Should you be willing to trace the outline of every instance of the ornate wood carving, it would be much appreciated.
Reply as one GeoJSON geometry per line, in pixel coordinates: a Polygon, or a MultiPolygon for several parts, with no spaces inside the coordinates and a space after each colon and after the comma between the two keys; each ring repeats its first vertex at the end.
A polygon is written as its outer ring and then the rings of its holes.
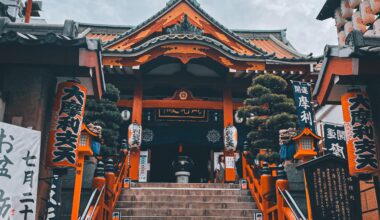
{"type": "Polygon", "coordinates": [[[203,35],[208,35],[213,37],[219,41],[227,45],[237,52],[240,53],[250,55],[255,53],[245,46],[241,44],[231,37],[225,34],[217,27],[211,23],[205,18],[186,3],[182,2],[170,11],[158,18],[152,23],[140,31],[125,39],[120,42],[110,46],[108,49],[116,49],[123,50],[133,48],[133,46],[142,41],[151,35],[155,33],[161,33],[167,28],[169,28],[174,25],[183,22],[185,17],[189,25],[190,25],[197,30],[203,31],[203,35]]]}

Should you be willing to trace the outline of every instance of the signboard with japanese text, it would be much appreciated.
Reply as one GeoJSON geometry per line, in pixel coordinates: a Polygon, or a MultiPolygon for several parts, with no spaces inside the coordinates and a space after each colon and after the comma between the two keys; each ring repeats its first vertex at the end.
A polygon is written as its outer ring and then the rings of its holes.
{"type": "Polygon", "coordinates": [[[41,136],[41,132],[13,125],[0,122],[0,206],[0,219],[31,220],[37,219],[36,218],[37,190],[38,186],[39,166],[40,156],[41,136]]]}
{"type": "Polygon", "coordinates": [[[234,169],[235,167],[235,160],[233,156],[226,156],[225,159],[226,167],[225,165],[226,169],[231,169],[229,168],[234,169]]]}
{"type": "Polygon", "coordinates": [[[149,152],[147,151],[140,151],[140,155],[139,172],[139,182],[147,182],[148,180],[148,167],[149,169],[148,162],[148,158],[149,152]]]}
{"type": "Polygon", "coordinates": [[[87,89],[81,84],[74,82],[62,82],[58,86],[55,102],[53,108],[53,112],[48,145],[47,162],[49,166],[58,167],[75,167],[77,155],[77,147],[79,143],[79,138],[83,119],[87,89]]]}
{"type": "Polygon", "coordinates": [[[339,126],[331,124],[323,124],[324,144],[326,152],[327,153],[331,153],[342,158],[347,159],[346,141],[345,134],[344,126],[339,126]]]}
{"type": "Polygon", "coordinates": [[[298,120],[299,124],[299,130],[301,130],[305,127],[309,128],[315,133],[314,115],[311,100],[311,93],[310,84],[308,83],[300,82],[296,81],[292,81],[292,88],[294,96],[295,104],[297,111],[298,120]]]}
{"type": "Polygon", "coordinates": [[[360,192],[359,182],[356,177],[350,177],[348,171],[347,162],[345,159],[336,156],[332,154],[328,154],[301,165],[296,168],[303,168],[304,170],[307,187],[313,219],[353,219],[358,220],[362,219],[360,192]]]}
{"type": "Polygon", "coordinates": [[[202,109],[180,109],[175,108],[171,109],[157,109],[157,120],[174,121],[186,121],[193,122],[191,121],[202,122],[207,122],[208,120],[208,113],[206,110],[202,109]]]}
{"type": "Polygon", "coordinates": [[[363,174],[370,174],[376,172],[378,169],[378,162],[374,136],[374,126],[370,103],[367,93],[358,91],[355,91],[347,93],[341,97],[344,123],[346,136],[347,154],[348,158],[350,175],[357,176],[363,174]]]}
{"type": "Polygon", "coordinates": [[[60,218],[60,214],[61,200],[61,189],[62,181],[59,176],[60,175],[53,175],[53,177],[51,180],[50,191],[49,195],[49,199],[47,203],[47,214],[46,219],[49,220],[57,220],[60,218]]]}

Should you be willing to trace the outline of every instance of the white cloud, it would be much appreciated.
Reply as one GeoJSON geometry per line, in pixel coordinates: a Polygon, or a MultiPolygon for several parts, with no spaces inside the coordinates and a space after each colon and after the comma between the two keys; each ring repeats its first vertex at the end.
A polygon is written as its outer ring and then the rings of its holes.
{"type": "MultiPolygon", "coordinates": [[[[336,31],[332,20],[326,21],[319,21],[315,19],[318,13],[325,1],[323,0],[218,0],[198,0],[202,8],[217,20],[229,28],[236,29],[282,29],[287,28],[287,39],[301,52],[307,54],[312,52],[316,55],[321,55],[326,44],[337,44],[336,31]]],[[[67,0],[63,1],[57,0],[44,0],[43,4],[44,16],[49,23],[63,23],[65,19],[72,19],[76,21],[91,23],[126,25],[136,25],[148,18],[164,7],[168,0],[67,0]]]]}

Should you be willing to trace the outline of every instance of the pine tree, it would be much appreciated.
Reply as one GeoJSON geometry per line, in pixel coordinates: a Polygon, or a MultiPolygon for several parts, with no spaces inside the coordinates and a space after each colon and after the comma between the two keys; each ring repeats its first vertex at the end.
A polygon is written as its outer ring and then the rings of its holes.
{"type": "Polygon", "coordinates": [[[115,149],[120,146],[119,139],[119,129],[122,122],[121,116],[116,104],[120,97],[120,91],[113,85],[108,83],[106,86],[106,92],[104,92],[101,100],[97,101],[92,98],[87,99],[86,104],[84,121],[87,123],[92,123],[98,125],[102,127],[102,137],[104,141],[102,148],[111,148],[115,149]]]}
{"type": "Polygon", "coordinates": [[[244,107],[241,108],[238,113],[240,117],[248,118],[246,122],[249,127],[251,127],[251,131],[248,134],[248,138],[251,142],[251,146],[254,148],[279,150],[279,129],[285,129],[296,126],[296,119],[294,101],[286,95],[286,92],[288,84],[282,77],[271,74],[262,74],[255,77],[251,85],[247,91],[248,98],[244,101],[244,107]]]}

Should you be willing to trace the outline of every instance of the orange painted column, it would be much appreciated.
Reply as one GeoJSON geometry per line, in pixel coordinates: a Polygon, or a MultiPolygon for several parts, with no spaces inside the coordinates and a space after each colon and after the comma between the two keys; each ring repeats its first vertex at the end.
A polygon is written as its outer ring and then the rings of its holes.
{"type": "Polygon", "coordinates": [[[84,157],[83,155],[79,153],[78,156],[76,166],[75,181],[73,198],[72,207],[71,219],[73,220],[77,220],[78,219],[80,204],[80,200],[82,187],[83,173],[84,161],[84,157]]]}
{"type": "MultiPolygon", "coordinates": [[[[231,89],[227,88],[229,89],[224,89],[223,94],[223,102],[224,122],[224,128],[225,128],[230,125],[233,125],[233,107],[232,94],[231,89]]],[[[228,182],[234,182],[235,180],[235,162],[234,153],[236,152],[230,151],[226,151],[224,152],[225,158],[225,162],[226,166],[225,171],[225,181],[228,182]],[[233,168],[229,168],[227,167],[228,163],[229,160],[230,162],[232,157],[233,163],[233,168]]]]}
{"type": "MultiPolygon", "coordinates": [[[[140,83],[135,87],[134,92],[134,94],[132,110],[132,119],[131,123],[137,122],[140,126],[142,123],[142,103],[143,91],[142,84],[140,83]]],[[[140,150],[138,149],[131,149],[130,155],[130,159],[129,163],[130,163],[129,177],[130,177],[132,181],[138,181],[139,177],[139,170],[140,154],[140,150]]]]}
{"type": "Polygon", "coordinates": [[[245,179],[246,181],[247,177],[247,173],[246,169],[247,161],[246,156],[248,152],[244,151],[243,152],[241,156],[242,156],[242,171],[243,179],[245,179]]]}
{"type": "Polygon", "coordinates": [[[278,220],[285,220],[284,209],[284,199],[281,195],[279,190],[277,189],[279,188],[282,190],[288,189],[288,180],[286,179],[280,179],[276,181],[276,198],[278,210],[278,220]]]}
{"type": "Polygon", "coordinates": [[[32,11],[32,0],[28,0],[27,3],[27,5],[25,15],[25,23],[29,23],[30,21],[30,19],[32,11]]]}
{"type": "Polygon", "coordinates": [[[261,193],[263,196],[262,200],[263,214],[263,219],[265,220],[269,220],[268,210],[270,206],[270,202],[267,199],[271,191],[273,182],[273,180],[268,167],[268,171],[267,173],[263,173],[260,178],[260,187],[261,193]]]}

